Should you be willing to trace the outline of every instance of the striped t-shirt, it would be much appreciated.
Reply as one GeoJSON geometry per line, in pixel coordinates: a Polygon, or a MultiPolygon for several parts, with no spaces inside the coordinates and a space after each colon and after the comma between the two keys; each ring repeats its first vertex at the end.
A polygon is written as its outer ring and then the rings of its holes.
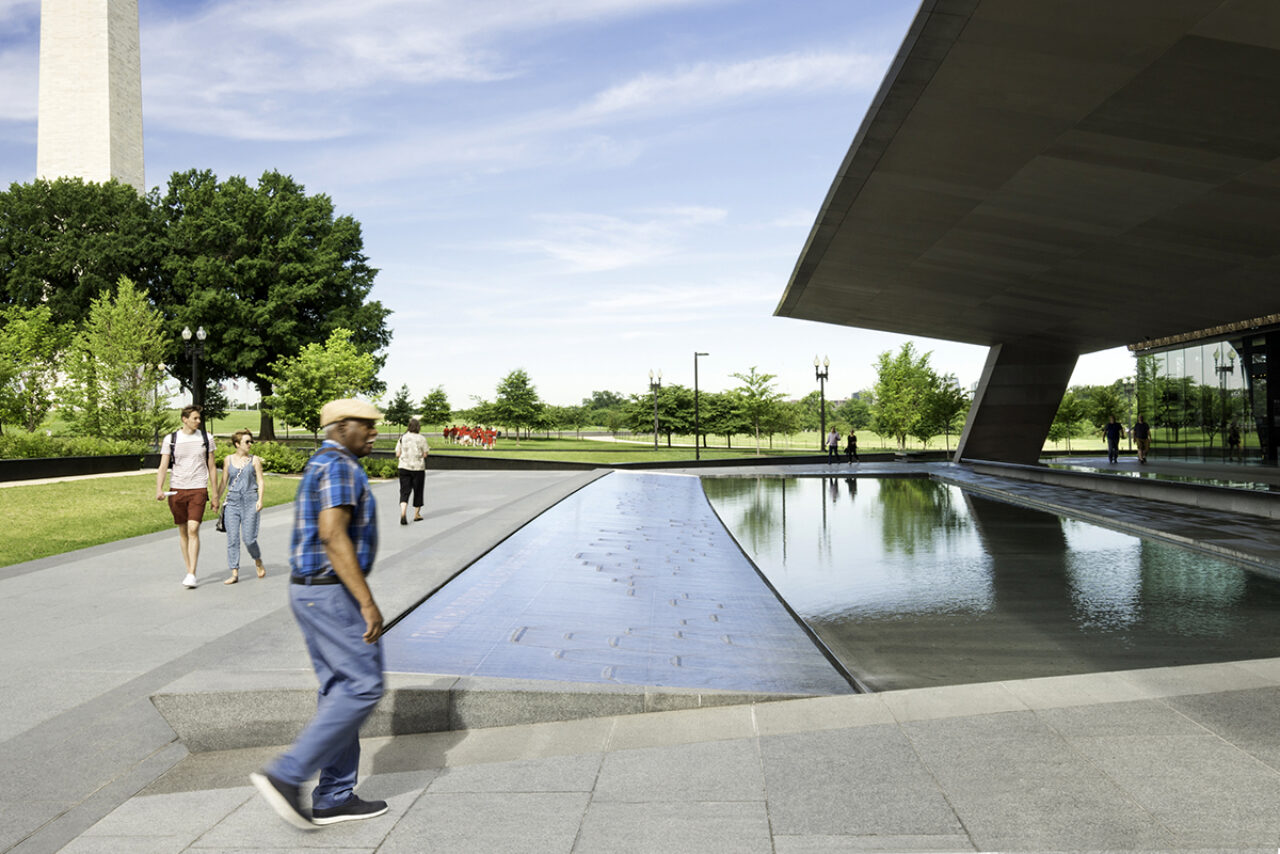
{"type": "MultiPolygon", "coordinates": [[[[200,431],[188,434],[179,429],[176,434],[176,441],[173,453],[170,483],[170,489],[199,489],[208,487],[208,472],[207,455],[205,451],[205,440],[200,431]]],[[[168,450],[167,440],[163,447],[164,452],[168,450]]]]}

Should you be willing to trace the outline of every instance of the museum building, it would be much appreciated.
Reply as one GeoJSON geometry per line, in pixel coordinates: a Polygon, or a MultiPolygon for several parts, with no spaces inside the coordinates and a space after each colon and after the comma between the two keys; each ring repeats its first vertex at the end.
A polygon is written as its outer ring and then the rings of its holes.
{"type": "Polygon", "coordinates": [[[1162,453],[1189,457],[1227,454],[1233,429],[1249,459],[1276,461],[1280,380],[1271,376],[1272,353],[1280,339],[1280,3],[1261,0],[924,0],[843,161],[774,314],[782,316],[982,345],[990,348],[956,458],[1036,462],[1079,355],[1128,344],[1136,358],[1130,401],[1155,427],[1155,446],[1162,453]]]}

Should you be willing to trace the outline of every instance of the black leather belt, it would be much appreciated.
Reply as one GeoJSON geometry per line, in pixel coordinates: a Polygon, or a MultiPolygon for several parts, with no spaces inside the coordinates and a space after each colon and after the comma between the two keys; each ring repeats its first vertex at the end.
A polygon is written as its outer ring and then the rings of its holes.
{"type": "Polygon", "coordinates": [[[334,585],[343,583],[336,575],[318,575],[309,576],[291,575],[290,579],[293,584],[310,586],[317,585],[334,585]]]}

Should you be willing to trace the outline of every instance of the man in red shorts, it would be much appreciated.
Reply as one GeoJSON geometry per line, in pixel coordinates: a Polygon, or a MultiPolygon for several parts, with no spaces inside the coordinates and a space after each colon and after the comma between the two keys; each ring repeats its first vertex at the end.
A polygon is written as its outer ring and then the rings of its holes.
{"type": "Polygon", "coordinates": [[[156,500],[163,500],[167,495],[171,512],[179,533],[180,547],[186,568],[183,586],[192,589],[197,586],[196,571],[200,545],[199,532],[206,504],[211,503],[214,511],[218,511],[216,466],[213,441],[203,429],[201,411],[198,406],[187,406],[181,411],[182,428],[162,439],[161,454],[156,483],[156,500]],[[172,460],[170,492],[164,491],[164,478],[172,460]]]}

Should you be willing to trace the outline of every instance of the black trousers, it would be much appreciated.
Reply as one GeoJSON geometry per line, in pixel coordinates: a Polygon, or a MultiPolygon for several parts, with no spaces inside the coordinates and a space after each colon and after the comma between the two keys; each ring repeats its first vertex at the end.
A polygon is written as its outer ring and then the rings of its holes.
{"type": "Polygon", "coordinates": [[[420,509],[424,503],[423,497],[424,493],[425,471],[413,471],[399,468],[398,472],[400,484],[400,503],[407,503],[411,492],[413,496],[413,506],[420,509]]]}

